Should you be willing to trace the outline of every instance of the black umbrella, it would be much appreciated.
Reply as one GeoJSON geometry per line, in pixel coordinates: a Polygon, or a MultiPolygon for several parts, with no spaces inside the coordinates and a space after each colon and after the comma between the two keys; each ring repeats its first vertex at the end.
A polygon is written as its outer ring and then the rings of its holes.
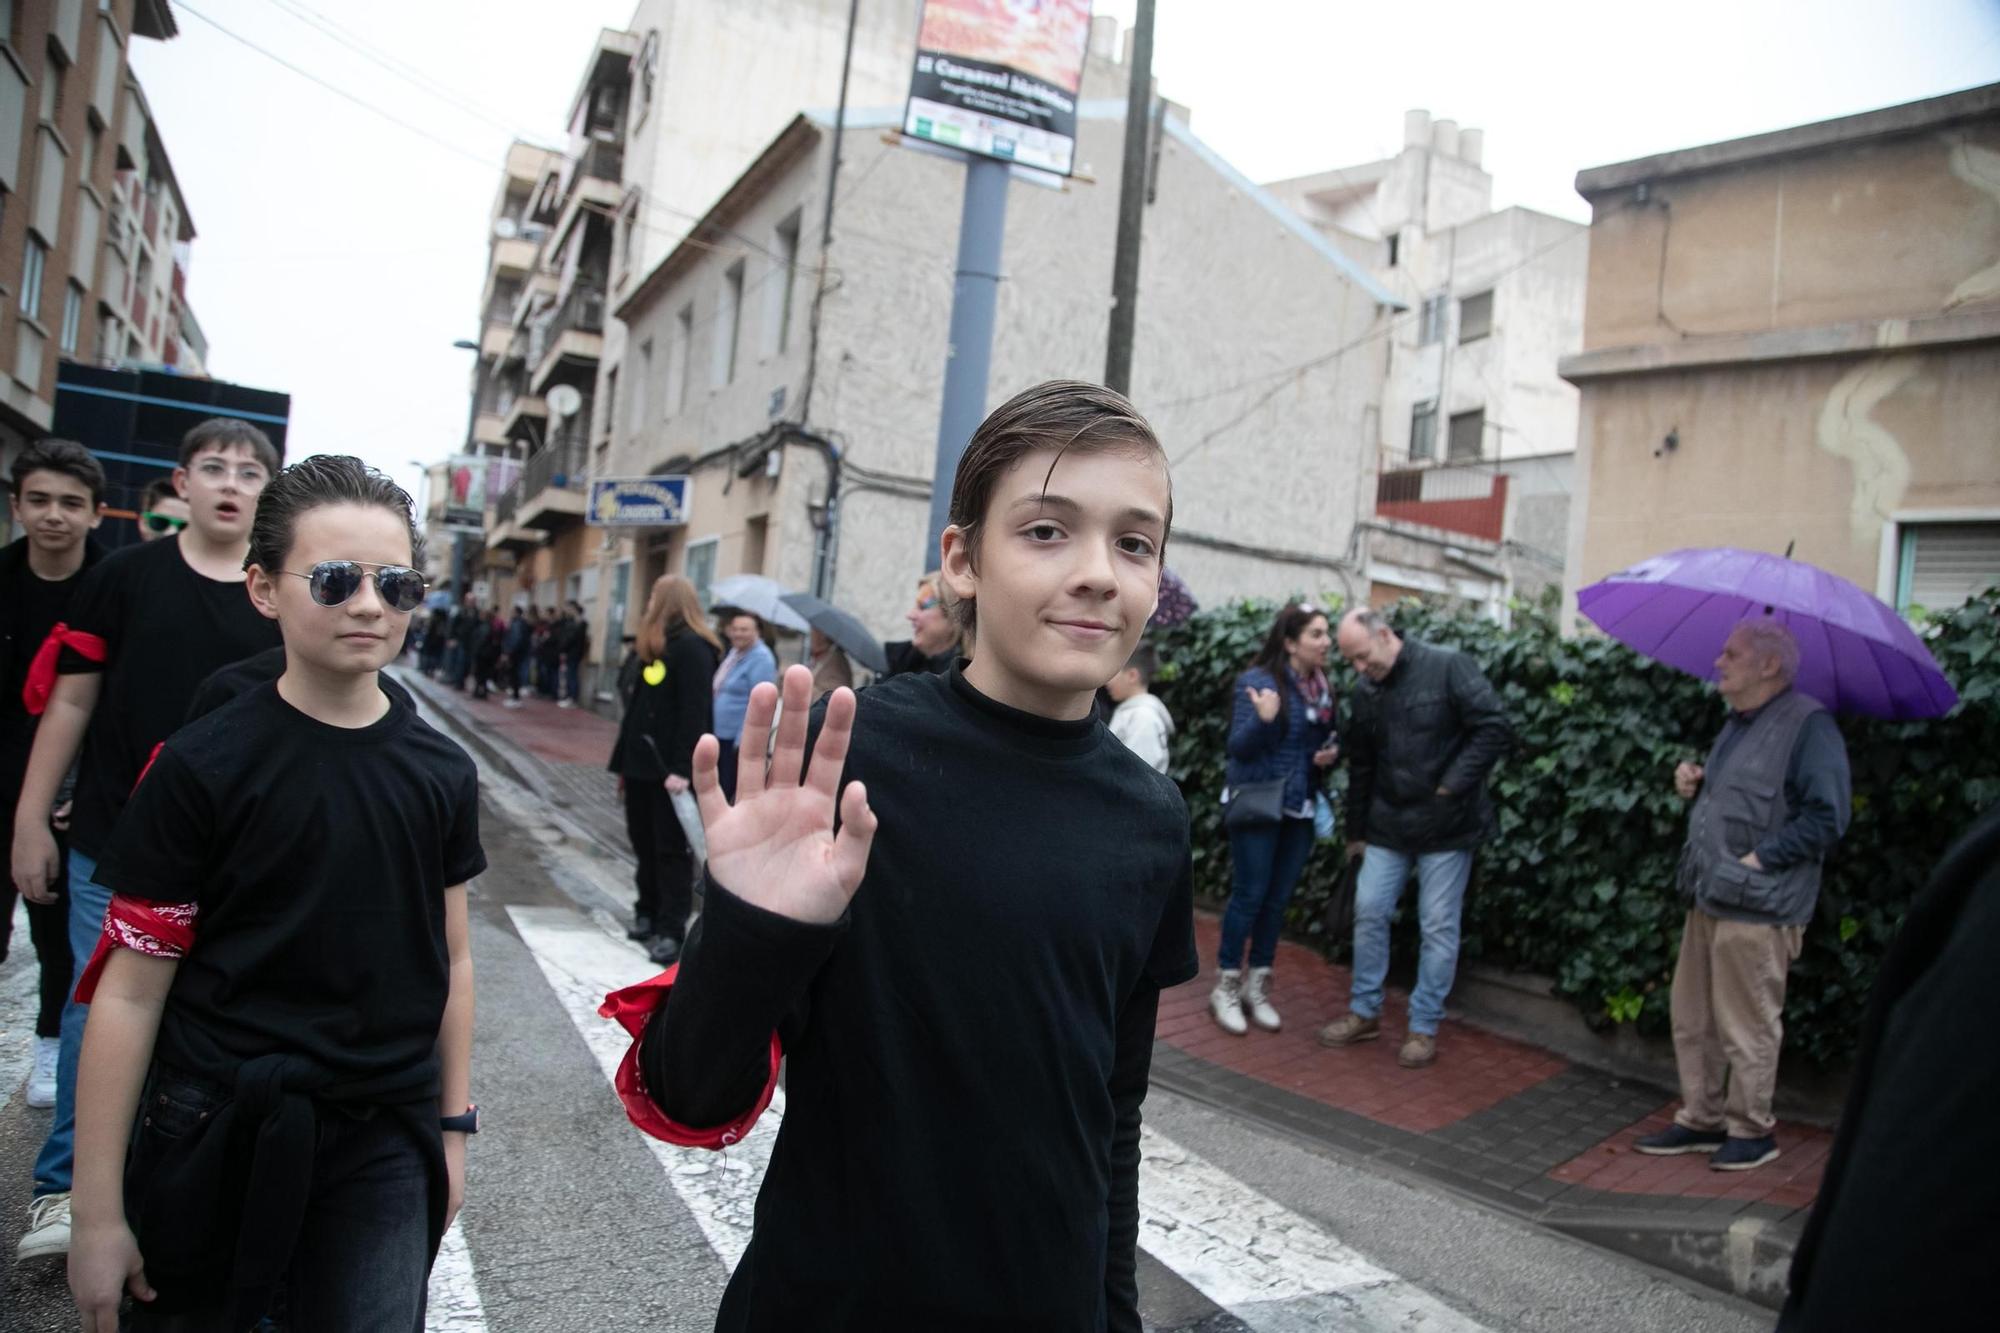
{"type": "Polygon", "coordinates": [[[803,617],[813,630],[817,630],[843,650],[854,663],[878,674],[886,672],[888,664],[884,645],[853,615],[809,593],[787,593],[781,599],[782,603],[803,617]]]}

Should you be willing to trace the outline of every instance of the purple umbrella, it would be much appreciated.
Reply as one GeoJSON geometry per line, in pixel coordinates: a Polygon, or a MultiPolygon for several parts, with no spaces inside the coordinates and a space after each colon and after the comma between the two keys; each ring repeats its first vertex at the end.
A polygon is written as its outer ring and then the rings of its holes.
{"type": "Polygon", "coordinates": [[[1183,623],[1196,613],[1198,605],[1185,581],[1171,570],[1163,567],[1160,580],[1158,605],[1148,624],[1150,629],[1164,629],[1183,623]]]}
{"type": "Polygon", "coordinates": [[[1714,663],[1733,627],[1743,619],[1767,614],[1790,629],[1801,649],[1796,687],[1831,708],[1890,720],[1942,716],[1959,698],[1920,639],[1891,608],[1849,581],[1809,565],[1771,554],[1727,548],[1688,548],[1644,560],[1578,592],[1578,607],[1605,631],[1646,656],[1707,680],[1716,679],[1714,663]]]}

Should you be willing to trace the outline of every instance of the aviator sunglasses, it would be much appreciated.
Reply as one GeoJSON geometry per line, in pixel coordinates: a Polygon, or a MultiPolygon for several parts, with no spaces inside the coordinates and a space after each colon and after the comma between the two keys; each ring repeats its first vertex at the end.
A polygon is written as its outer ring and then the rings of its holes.
{"type": "Polygon", "coordinates": [[[316,603],[325,607],[337,607],[349,600],[360,588],[364,578],[373,577],[380,600],[394,611],[405,613],[415,610],[422,602],[427,586],[424,576],[413,568],[390,565],[368,565],[347,559],[319,562],[308,572],[278,571],[308,581],[310,594],[316,603]]]}

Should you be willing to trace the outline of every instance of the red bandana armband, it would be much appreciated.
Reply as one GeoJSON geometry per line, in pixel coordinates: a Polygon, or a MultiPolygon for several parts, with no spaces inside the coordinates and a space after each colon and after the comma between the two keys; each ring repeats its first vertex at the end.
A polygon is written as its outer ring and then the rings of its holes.
{"type": "Polygon", "coordinates": [[[23,706],[30,716],[40,716],[45,710],[54,688],[58,674],[58,665],[62,648],[68,647],[92,662],[103,663],[108,655],[108,645],[102,637],[58,623],[51,630],[31,661],[23,690],[23,706]]]}
{"type": "Polygon", "coordinates": [[[654,978],[609,994],[598,1010],[600,1016],[617,1022],[634,1040],[618,1069],[613,1083],[631,1122],[645,1134],[679,1146],[720,1150],[742,1140],[772,1100],[778,1081],[783,1048],[775,1031],[770,1040],[769,1074],[760,1093],[746,1113],[727,1124],[705,1129],[692,1128],[669,1119],[647,1093],[639,1063],[640,1044],[646,1024],[656,1010],[663,1005],[677,980],[678,962],[654,978]]]}
{"type": "Polygon", "coordinates": [[[185,956],[194,943],[196,904],[160,903],[114,894],[104,921],[98,943],[74,990],[77,1004],[89,1004],[113,950],[124,948],[152,957],[177,960],[185,956]]]}

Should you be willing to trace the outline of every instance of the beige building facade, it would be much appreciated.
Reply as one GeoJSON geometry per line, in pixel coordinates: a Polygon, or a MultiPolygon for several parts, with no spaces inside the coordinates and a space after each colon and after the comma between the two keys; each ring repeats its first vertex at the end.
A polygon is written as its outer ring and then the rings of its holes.
{"type": "Polygon", "coordinates": [[[1561,370],[1582,392],[1568,592],[1647,557],[1682,546],[1725,545],[1784,552],[1839,574],[1904,610],[1945,607],[2000,579],[2000,84],[1906,105],[1582,172],[1576,187],[1593,204],[1584,346],[1561,370]]]}

